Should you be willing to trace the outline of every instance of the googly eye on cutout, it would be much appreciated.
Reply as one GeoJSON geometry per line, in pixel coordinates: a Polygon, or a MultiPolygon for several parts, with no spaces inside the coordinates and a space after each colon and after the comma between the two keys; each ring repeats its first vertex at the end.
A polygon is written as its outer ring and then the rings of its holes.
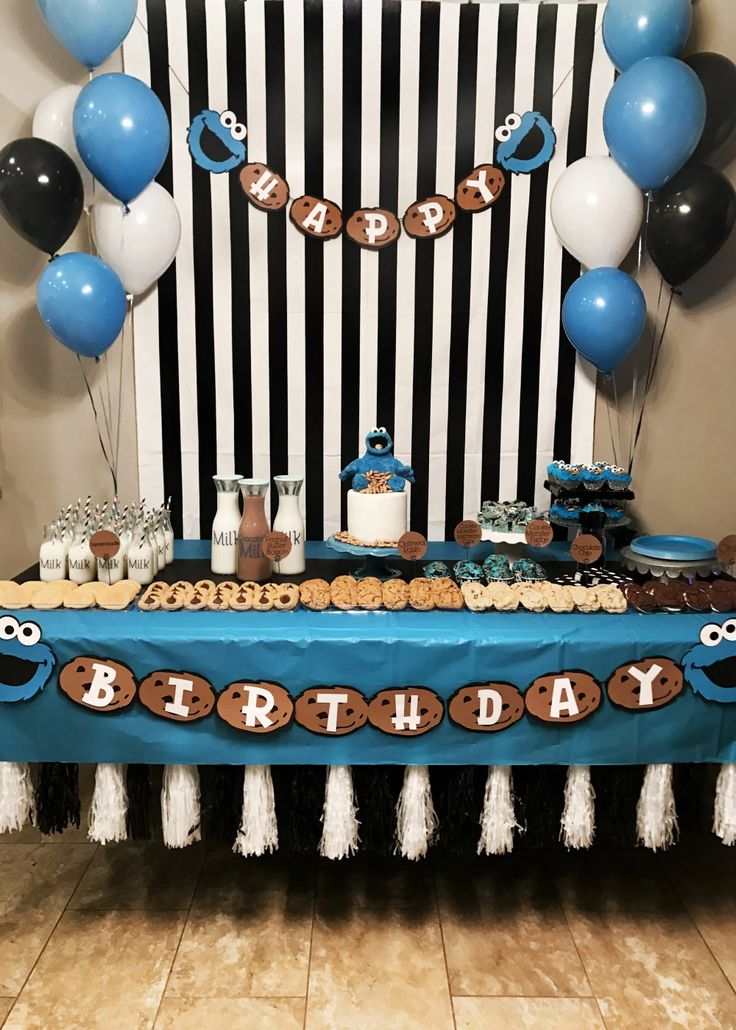
{"type": "Polygon", "coordinates": [[[522,119],[517,113],[510,113],[505,120],[505,124],[512,132],[520,127],[522,119]]]}
{"type": "Polygon", "coordinates": [[[237,122],[232,126],[231,131],[231,136],[236,140],[241,141],[246,138],[247,132],[246,126],[241,123],[237,122]]]}
{"type": "Polygon", "coordinates": [[[237,123],[236,114],[229,110],[221,112],[220,119],[221,124],[226,128],[232,130],[237,123]]]}
{"type": "Polygon", "coordinates": [[[379,429],[378,431],[385,434],[386,432],[386,428],[384,427],[379,427],[379,429]]]}
{"type": "Polygon", "coordinates": [[[511,129],[505,125],[504,125],[497,128],[495,132],[495,137],[497,141],[502,143],[506,142],[510,139],[511,135],[511,129]]]}
{"type": "Polygon", "coordinates": [[[370,432],[373,433],[377,433],[380,431],[379,428],[380,427],[374,426],[371,430],[370,432]]]}
{"type": "Polygon", "coordinates": [[[730,619],[721,626],[721,632],[723,640],[736,641],[736,619],[730,619]]]}
{"type": "Polygon", "coordinates": [[[38,643],[41,638],[41,629],[36,623],[30,622],[21,623],[18,629],[17,636],[20,643],[26,646],[32,646],[38,643]]]}
{"type": "Polygon", "coordinates": [[[715,646],[721,642],[722,638],[721,628],[716,624],[708,624],[700,630],[700,640],[703,645],[711,647],[715,646]]]}
{"type": "Polygon", "coordinates": [[[5,640],[5,641],[13,639],[18,635],[19,624],[17,620],[11,616],[0,618],[0,640],[5,640]]]}

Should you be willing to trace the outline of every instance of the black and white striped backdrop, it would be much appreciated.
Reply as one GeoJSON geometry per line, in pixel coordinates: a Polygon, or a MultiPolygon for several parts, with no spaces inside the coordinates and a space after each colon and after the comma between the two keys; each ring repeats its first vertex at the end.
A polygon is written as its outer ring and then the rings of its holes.
{"type": "Polygon", "coordinates": [[[237,471],[244,475],[306,474],[304,505],[309,539],[319,539],[344,525],[345,497],[336,473],[362,449],[363,433],[377,423],[393,430],[398,456],[417,470],[411,500],[411,527],[441,540],[484,499],[543,498],[544,467],[554,457],[590,458],[592,446],[595,382],[560,331],[561,299],[580,269],[560,248],[548,219],[550,191],[565,165],[588,153],[606,153],[601,113],[614,73],[597,30],[604,9],[601,4],[471,3],[395,0],[139,0],[138,18],[124,48],[125,70],[151,84],[172,119],[172,150],[158,180],[173,193],[182,215],[183,235],[176,263],[135,309],[136,389],[141,493],[151,501],[172,493],[184,536],[208,536],[215,503],[211,474],[237,471]],[[289,223],[286,209],[268,214],[248,205],[236,173],[211,175],[192,163],[185,138],[189,122],[204,109],[231,110],[247,125],[248,161],[263,161],[286,178],[292,195],[329,197],[348,214],[357,207],[380,206],[401,215],[412,202],[437,192],[453,196],[456,183],[476,165],[493,161],[495,129],[511,111],[540,110],[555,126],[558,143],[552,163],[529,176],[507,176],[506,192],[490,211],[458,214],[453,231],[432,243],[403,236],[384,252],[366,252],[342,237],[326,243],[304,237],[289,223]]]}

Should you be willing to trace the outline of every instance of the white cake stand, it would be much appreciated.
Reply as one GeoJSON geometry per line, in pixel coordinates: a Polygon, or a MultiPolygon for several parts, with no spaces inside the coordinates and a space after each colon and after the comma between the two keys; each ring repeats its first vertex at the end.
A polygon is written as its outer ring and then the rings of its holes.
{"type": "Polygon", "coordinates": [[[387,561],[388,557],[399,556],[399,550],[395,547],[365,547],[351,544],[338,540],[332,535],[325,541],[326,545],[336,552],[351,556],[364,557],[365,561],[354,574],[356,578],[365,578],[372,577],[384,580],[396,578],[401,575],[400,571],[390,566],[387,561]]]}
{"type": "Polygon", "coordinates": [[[495,546],[496,553],[515,559],[523,556],[526,540],[523,532],[517,532],[493,530],[481,526],[481,541],[492,542],[495,546]]]}
{"type": "Polygon", "coordinates": [[[697,577],[705,578],[714,573],[719,573],[723,571],[723,565],[716,559],[702,559],[695,561],[680,561],[648,558],[636,553],[629,547],[623,547],[620,552],[620,560],[626,569],[643,574],[648,574],[658,579],[673,579],[682,578],[693,579],[697,577]]]}

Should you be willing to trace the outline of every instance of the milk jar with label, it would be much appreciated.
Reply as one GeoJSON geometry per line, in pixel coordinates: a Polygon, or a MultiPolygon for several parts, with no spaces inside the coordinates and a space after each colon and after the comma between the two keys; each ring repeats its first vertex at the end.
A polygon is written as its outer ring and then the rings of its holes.
{"type": "Polygon", "coordinates": [[[232,575],[237,572],[238,560],[238,533],[241,520],[239,501],[238,485],[242,477],[237,475],[217,475],[213,477],[217,494],[217,507],[212,526],[211,565],[212,573],[232,575]]]}
{"type": "Polygon", "coordinates": [[[166,563],[166,539],[163,524],[163,516],[160,512],[155,522],[154,535],[157,547],[157,565],[159,571],[165,567],[166,563]]]}
{"type": "Polygon", "coordinates": [[[167,506],[163,512],[163,525],[165,541],[165,561],[166,565],[172,564],[174,560],[174,541],[175,537],[173,528],[171,522],[170,510],[167,506]]]}
{"type": "Polygon", "coordinates": [[[115,555],[105,558],[101,557],[97,559],[98,580],[108,584],[117,583],[125,577],[126,568],[127,540],[123,535],[123,519],[112,521],[109,528],[118,537],[119,547],[115,555]]]}
{"type": "Polygon", "coordinates": [[[154,577],[152,549],[148,534],[143,527],[139,527],[136,531],[132,542],[128,549],[127,556],[127,569],[128,579],[133,580],[143,585],[151,583],[154,577]]]}
{"type": "Polygon", "coordinates": [[[40,579],[47,582],[67,579],[67,547],[61,537],[55,524],[44,526],[44,537],[39,553],[40,579]]]}
{"type": "Polygon", "coordinates": [[[292,548],[288,556],[279,563],[273,563],[274,570],[283,575],[299,574],[305,572],[305,535],[304,524],[299,505],[299,496],[303,483],[303,478],[277,474],[274,478],[279,497],[279,506],[273,525],[273,530],[285,533],[291,541],[292,548]]]}
{"type": "Polygon", "coordinates": [[[89,527],[85,525],[76,529],[73,542],[69,550],[68,559],[69,579],[78,584],[90,582],[97,578],[97,561],[89,546],[89,527]]]}

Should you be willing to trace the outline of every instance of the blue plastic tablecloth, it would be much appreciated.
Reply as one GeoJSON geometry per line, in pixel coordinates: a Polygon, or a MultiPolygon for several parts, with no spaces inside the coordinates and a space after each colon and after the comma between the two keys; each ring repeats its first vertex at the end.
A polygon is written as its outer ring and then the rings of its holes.
{"type": "MultiPolygon", "coordinates": [[[[110,658],[126,663],[139,679],[158,669],[183,670],[207,677],[217,692],[238,679],[265,679],[283,684],[294,697],[309,686],[344,684],[358,688],[368,697],[387,687],[423,684],[446,699],[464,684],[494,680],[511,681],[523,691],[538,675],[572,669],[584,669],[603,683],[620,663],[660,654],[680,663],[706,622],[724,622],[724,617],[689,614],[563,615],[522,613],[420,612],[210,612],[141,612],[134,609],[123,612],[65,610],[12,614],[33,619],[56,654],[58,668],[79,654],[110,658]]],[[[97,714],[76,705],[61,692],[55,678],[30,701],[0,704],[0,760],[106,762],[274,764],[389,763],[468,764],[618,764],[664,762],[736,761],[736,704],[711,704],[687,688],[666,708],[640,712],[616,710],[605,696],[600,709],[583,722],[562,726],[539,723],[527,715],[502,733],[472,733],[455,726],[447,719],[423,737],[390,737],[369,725],[346,737],[317,736],[294,724],[273,735],[255,736],[232,728],[215,713],[196,723],[177,723],[156,717],[136,701],[118,714],[97,714]]]]}

